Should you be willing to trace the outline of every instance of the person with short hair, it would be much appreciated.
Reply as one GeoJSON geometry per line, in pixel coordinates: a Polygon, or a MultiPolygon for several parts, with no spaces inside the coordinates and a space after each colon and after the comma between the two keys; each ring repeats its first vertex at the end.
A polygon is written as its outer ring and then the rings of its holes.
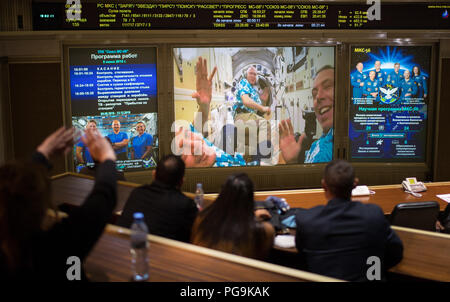
{"type": "Polygon", "coordinates": [[[263,154],[259,151],[264,145],[269,148],[271,147],[271,129],[268,125],[268,120],[262,115],[271,113],[270,107],[266,105],[269,98],[269,87],[265,87],[263,92],[260,94],[256,88],[258,76],[256,68],[251,66],[246,69],[243,77],[239,83],[236,94],[236,102],[233,106],[235,124],[239,121],[241,121],[243,125],[255,125],[257,128],[257,145],[253,146],[249,143],[249,132],[245,130],[245,136],[237,138],[238,149],[244,150],[244,153],[248,158],[261,159],[263,154]]]}
{"type": "Polygon", "coordinates": [[[254,190],[253,183],[245,173],[239,173],[228,177],[217,199],[209,206],[200,212],[194,223],[191,240],[193,244],[243,256],[252,258],[263,259],[267,257],[272,247],[274,236],[274,228],[270,223],[261,221],[262,217],[267,214],[254,213],[254,190]]]}
{"type": "Polygon", "coordinates": [[[383,87],[383,86],[387,80],[387,72],[381,69],[381,61],[377,60],[374,64],[375,72],[376,73],[375,78],[377,80],[378,84],[379,87],[383,87]]]}
{"type": "Polygon", "coordinates": [[[410,100],[417,94],[418,88],[416,82],[410,77],[410,73],[409,69],[404,71],[403,79],[400,84],[401,94],[402,101],[403,100],[410,100]]]}
{"type": "MultiPolygon", "coordinates": [[[[67,281],[68,257],[75,256],[83,261],[102,234],[105,226],[110,219],[117,200],[115,169],[115,154],[110,145],[96,130],[87,129],[83,141],[90,151],[92,157],[98,161],[99,165],[94,187],[82,205],[71,213],[67,218],[55,219],[50,224],[48,212],[56,209],[51,199],[51,184],[47,173],[51,165],[49,161],[51,157],[69,152],[73,145],[73,130],[62,127],[46,138],[38,147],[34,154],[32,163],[14,162],[7,163],[0,168],[0,280],[52,280],[67,281]]],[[[81,278],[85,276],[81,265],[81,278]]],[[[53,212],[54,216],[58,217],[57,213],[53,212]]]]}
{"type": "Polygon", "coordinates": [[[115,150],[116,154],[118,160],[127,160],[128,158],[127,154],[128,136],[125,132],[121,132],[120,129],[121,129],[121,125],[119,120],[113,120],[112,125],[113,133],[109,134],[107,137],[111,140],[113,149],[115,150]]]}
{"type": "Polygon", "coordinates": [[[376,78],[376,71],[372,70],[369,72],[369,76],[364,83],[364,91],[363,96],[374,101],[378,98],[379,89],[380,85],[377,79],[376,78]]]}
{"type": "Polygon", "coordinates": [[[394,71],[393,71],[388,75],[387,80],[387,84],[389,84],[393,87],[399,87],[399,90],[404,77],[404,76],[400,71],[400,62],[399,64],[398,62],[394,64],[394,71]]]}
{"type": "Polygon", "coordinates": [[[131,159],[144,159],[150,156],[151,150],[152,150],[153,138],[151,134],[145,132],[147,128],[143,122],[138,122],[136,125],[136,129],[138,134],[131,139],[132,148],[131,155],[131,159]]]}
{"type": "Polygon", "coordinates": [[[367,77],[363,72],[363,66],[364,66],[362,62],[358,62],[356,65],[356,71],[354,71],[351,75],[351,84],[353,88],[352,98],[355,99],[361,98],[363,97],[364,87],[364,83],[367,77]]]}
{"type": "MultiPolygon", "coordinates": [[[[333,121],[334,111],[334,67],[327,65],[318,70],[314,78],[312,93],[314,110],[316,118],[323,130],[321,137],[313,142],[310,147],[305,153],[304,163],[313,163],[328,162],[332,160],[334,127],[333,121]]],[[[298,163],[302,148],[304,150],[305,148],[303,143],[307,135],[304,133],[296,140],[291,119],[283,120],[279,123],[280,141],[279,145],[283,159],[287,163],[298,163]]]]}
{"type": "Polygon", "coordinates": [[[385,279],[386,271],[400,262],[403,256],[403,246],[401,240],[391,228],[380,207],[374,204],[365,204],[351,200],[352,189],[356,186],[358,182],[351,164],[343,160],[336,160],[329,163],[325,168],[322,184],[328,203],[310,209],[298,211],[296,215],[296,246],[307,271],[349,281],[368,281],[367,274],[368,267],[367,262],[369,257],[376,256],[380,261],[379,271],[381,280],[385,279]]]}
{"type": "Polygon", "coordinates": [[[130,228],[133,221],[133,214],[136,212],[142,212],[147,225],[151,234],[157,235],[185,242],[189,242],[192,225],[197,214],[198,210],[196,205],[193,200],[185,196],[180,190],[184,180],[185,164],[179,156],[171,155],[166,155],[158,164],[156,168],[152,173],[154,181],[149,185],[144,185],[137,188],[132,191],[116,224],[123,227],[130,228]]]}

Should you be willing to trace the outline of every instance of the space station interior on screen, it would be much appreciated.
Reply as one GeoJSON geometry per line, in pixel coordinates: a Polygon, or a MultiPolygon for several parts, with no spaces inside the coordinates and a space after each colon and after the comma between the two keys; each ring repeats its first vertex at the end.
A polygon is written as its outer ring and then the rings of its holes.
{"type": "Polygon", "coordinates": [[[352,48],[350,83],[351,87],[351,95],[349,133],[352,160],[393,161],[424,161],[426,148],[427,110],[429,97],[429,75],[431,63],[431,46],[356,46],[352,48]]]}
{"type": "MultiPolygon", "coordinates": [[[[72,117],[72,123],[80,137],[84,130],[90,128],[97,129],[112,145],[117,157],[116,165],[118,170],[129,170],[150,168],[156,166],[159,146],[157,128],[157,113],[147,113],[143,114],[138,114],[106,117],[102,116],[92,116],[72,117]]],[[[89,150],[78,136],[73,151],[77,172],[79,172],[84,168],[95,167],[95,161],[91,156],[89,150]]]]}
{"type": "Polygon", "coordinates": [[[192,159],[183,154],[188,167],[259,165],[274,165],[287,163],[330,162],[332,155],[334,92],[334,47],[249,47],[245,48],[173,48],[174,67],[175,122],[186,121],[192,124],[191,130],[203,138],[205,148],[212,148],[214,155],[210,157],[200,156],[192,159]],[[330,98],[320,104],[314,101],[315,81],[319,72],[326,69],[330,77],[327,82],[330,98]],[[195,116],[204,117],[207,121],[194,120],[195,116]],[[286,122],[284,127],[279,127],[282,121],[286,122]],[[256,124],[256,130],[250,126],[256,124]],[[195,115],[199,111],[203,115],[195,115]]]}

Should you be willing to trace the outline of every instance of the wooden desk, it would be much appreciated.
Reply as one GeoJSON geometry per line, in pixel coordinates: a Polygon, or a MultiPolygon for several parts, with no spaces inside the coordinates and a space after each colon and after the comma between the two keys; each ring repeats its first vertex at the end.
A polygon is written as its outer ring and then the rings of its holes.
{"type": "MultiPolygon", "coordinates": [[[[434,183],[426,183],[427,191],[420,194],[424,195],[420,198],[415,197],[410,194],[404,192],[401,185],[394,185],[372,186],[368,188],[377,193],[373,195],[357,197],[351,199],[356,200],[366,203],[373,203],[378,205],[381,207],[385,214],[390,214],[396,204],[406,202],[433,201],[437,201],[440,205],[440,211],[444,210],[447,205],[447,203],[436,196],[438,194],[446,194],[450,193],[450,182],[438,182],[434,183]]],[[[255,200],[261,201],[266,199],[269,196],[275,196],[286,199],[286,200],[292,208],[311,208],[320,205],[325,205],[327,201],[324,194],[323,189],[308,189],[306,190],[293,190],[271,191],[265,191],[255,192],[255,200]]],[[[209,198],[216,198],[218,194],[205,194],[209,198]]]]}
{"type": "MultiPolygon", "coordinates": [[[[150,264],[149,281],[191,282],[196,281],[210,282],[215,281],[227,282],[231,281],[260,282],[280,282],[317,281],[331,282],[339,280],[250,259],[213,250],[152,235],[147,235],[150,242],[149,254],[150,264]]],[[[85,267],[88,278],[94,281],[130,281],[131,273],[131,263],[129,233],[129,229],[108,225],[104,233],[86,260],[85,267]]]]}
{"type": "Polygon", "coordinates": [[[450,235],[430,232],[395,226],[392,227],[403,242],[404,248],[403,258],[401,262],[390,270],[391,272],[432,280],[450,282],[450,235]]]}

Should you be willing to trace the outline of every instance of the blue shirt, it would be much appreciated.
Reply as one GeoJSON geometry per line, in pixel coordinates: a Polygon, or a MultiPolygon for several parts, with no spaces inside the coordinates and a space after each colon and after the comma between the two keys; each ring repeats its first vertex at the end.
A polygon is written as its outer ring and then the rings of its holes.
{"type": "Polygon", "coordinates": [[[237,108],[246,110],[251,113],[256,113],[256,109],[249,108],[243,104],[242,98],[242,94],[243,95],[247,94],[254,102],[262,106],[262,102],[259,96],[259,94],[257,90],[251,85],[247,79],[243,78],[238,85],[238,89],[236,94],[236,98],[237,102],[233,105],[233,110],[235,113],[237,108]]]}
{"type": "MultiPolygon", "coordinates": [[[[235,155],[232,155],[227,153],[221,149],[217,147],[211,142],[207,139],[203,137],[203,139],[208,146],[213,148],[215,152],[216,156],[216,161],[214,165],[212,166],[216,167],[220,167],[241,166],[246,166],[246,163],[241,153],[235,153],[235,155]]],[[[190,125],[190,130],[193,132],[198,133],[195,128],[191,123],[190,125]]]]}
{"type": "Polygon", "coordinates": [[[399,70],[399,73],[397,73],[394,71],[388,75],[387,84],[391,84],[394,87],[400,87],[401,83],[403,79],[404,78],[402,74],[401,75],[399,70]]]}
{"type": "MultiPolygon", "coordinates": [[[[128,139],[128,135],[127,134],[123,132],[118,132],[120,133],[116,134],[114,132],[108,135],[112,143],[119,143],[123,141],[124,139],[128,139]]],[[[126,147],[122,147],[122,148],[115,150],[116,154],[120,154],[126,152],[126,147]]]]}
{"type": "Polygon", "coordinates": [[[418,75],[416,76],[412,76],[413,81],[415,82],[418,88],[417,91],[417,97],[423,98],[424,94],[428,94],[427,84],[427,80],[426,76],[422,75],[418,75]]]}
{"type": "Polygon", "coordinates": [[[353,93],[352,97],[355,98],[362,98],[363,92],[364,87],[361,87],[360,84],[366,80],[367,76],[361,72],[357,71],[356,71],[351,74],[351,84],[353,87],[353,93]]]}
{"type": "Polygon", "coordinates": [[[379,85],[378,80],[371,81],[369,77],[364,83],[365,83],[363,89],[364,87],[364,94],[369,98],[371,98],[376,99],[370,94],[375,92],[378,93],[379,91],[379,85]]]}
{"type": "Polygon", "coordinates": [[[138,135],[132,138],[132,145],[134,149],[134,159],[140,159],[145,152],[146,152],[147,146],[151,146],[153,142],[153,138],[151,134],[147,133],[144,133],[140,136],[138,135]]]}
{"type": "Polygon", "coordinates": [[[400,85],[401,91],[401,96],[403,99],[412,98],[417,94],[417,86],[415,82],[410,78],[407,82],[404,78],[402,81],[400,85]],[[410,96],[406,96],[404,95],[408,93],[412,94],[410,96]]]}
{"type": "Polygon", "coordinates": [[[309,150],[305,152],[305,163],[317,163],[328,162],[332,160],[333,142],[333,128],[331,128],[327,134],[323,134],[319,139],[313,142],[309,150]]]}
{"type": "Polygon", "coordinates": [[[77,144],[76,145],[77,147],[81,147],[82,149],[83,156],[85,163],[94,163],[94,161],[91,156],[89,150],[86,145],[85,145],[83,141],[81,141],[77,144]]]}
{"type": "Polygon", "coordinates": [[[375,69],[376,74],[375,78],[378,82],[378,87],[379,87],[383,86],[385,81],[387,81],[387,72],[380,69],[381,70],[377,72],[375,69]]]}

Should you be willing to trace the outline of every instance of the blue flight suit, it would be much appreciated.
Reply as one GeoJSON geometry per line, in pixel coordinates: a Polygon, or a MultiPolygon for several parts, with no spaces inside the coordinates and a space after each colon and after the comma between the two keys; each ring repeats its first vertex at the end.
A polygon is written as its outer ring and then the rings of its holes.
{"type": "Polygon", "coordinates": [[[411,77],[412,79],[416,84],[418,89],[417,90],[417,97],[422,98],[424,97],[424,93],[428,95],[427,83],[427,79],[426,76],[422,75],[416,75],[418,76],[413,76],[411,77]]]}
{"type": "Polygon", "coordinates": [[[134,159],[139,159],[145,154],[147,147],[148,146],[152,146],[153,140],[153,136],[148,133],[144,133],[140,136],[138,135],[132,138],[132,145],[134,149],[134,159]]]}
{"type": "Polygon", "coordinates": [[[365,81],[367,77],[365,74],[356,70],[356,71],[351,74],[351,84],[353,87],[353,93],[352,97],[355,98],[362,98],[363,94],[364,90],[363,92],[364,87],[361,87],[360,84],[361,83],[365,81]]]}
{"type": "Polygon", "coordinates": [[[400,72],[399,70],[399,73],[397,73],[394,71],[392,71],[388,76],[386,85],[387,84],[390,84],[394,87],[400,87],[401,85],[401,83],[404,78],[404,77],[400,72]]]}
{"type": "MultiPolygon", "coordinates": [[[[119,143],[123,141],[124,139],[128,139],[128,135],[124,132],[120,132],[117,134],[115,134],[114,132],[108,135],[112,143],[119,143]]],[[[115,150],[116,155],[121,155],[119,154],[125,153],[125,155],[127,151],[127,147],[125,146],[123,147],[115,150]]]]}
{"type": "Polygon", "coordinates": [[[400,86],[401,92],[401,97],[404,101],[406,99],[413,98],[417,93],[417,86],[415,82],[410,78],[407,82],[406,79],[403,79],[400,86]],[[408,93],[412,94],[410,95],[412,96],[404,96],[408,93]]]}
{"type": "Polygon", "coordinates": [[[84,143],[84,142],[80,140],[80,142],[76,144],[76,147],[81,147],[82,149],[82,153],[85,164],[90,163],[94,163],[94,161],[90,153],[88,148],[87,147],[84,143]]]}
{"type": "Polygon", "coordinates": [[[375,78],[378,82],[378,87],[382,87],[387,80],[388,77],[387,72],[380,69],[380,71],[376,71],[375,69],[376,74],[375,78]]]}
{"type": "Polygon", "coordinates": [[[363,83],[365,83],[363,89],[364,87],[364,93],[363,93],[367,98],[371,98],[374,99],[378,98],[378,94],[377,93],[377,97],[374,97],[370,94],[374,92],[378,93],[379,91],[379,85],[378,80],[374,79],[373,81],[369,78],[363,83]]]}

